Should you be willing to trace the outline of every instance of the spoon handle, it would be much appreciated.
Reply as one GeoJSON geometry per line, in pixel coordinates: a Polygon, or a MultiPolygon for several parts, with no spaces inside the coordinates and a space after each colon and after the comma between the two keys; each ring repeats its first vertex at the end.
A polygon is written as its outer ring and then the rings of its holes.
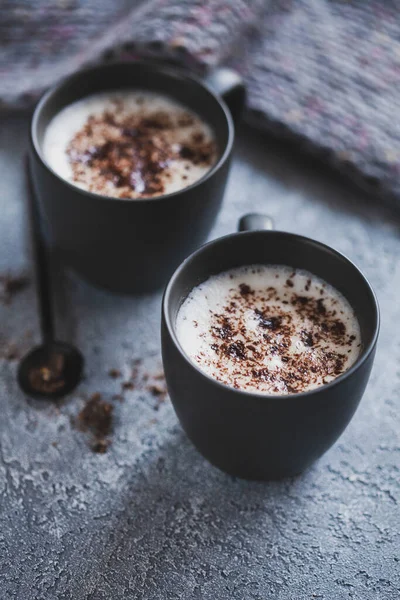
{"type": "Polygon", "coordinates": [[[51,297],[51,288],[50,283],[48,254],[41,230],[36,194],[34,189],[28,157],[26,157],[25,167],[27,188],[28,192],[28,212],[30,225],[32,244],[33,258],[35,273],[37,301],[40,323],[41,334],[43,343],[54,341],[54,324],[51,297]]]}

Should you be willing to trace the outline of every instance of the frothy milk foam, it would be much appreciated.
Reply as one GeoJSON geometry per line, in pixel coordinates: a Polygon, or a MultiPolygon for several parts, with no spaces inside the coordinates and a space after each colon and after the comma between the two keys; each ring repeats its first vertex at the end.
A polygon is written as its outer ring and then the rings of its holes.
{"type": "Polygon", "coordinates": [[[217,154],[215,140],[211,127],[196,114],[172,99],[151,92],[126,90],[105,92],[88,96],[64,108],[54,117],[46,128],[43,145],[44,156],[55,172],[64,179],[82,188],[99,194],[131,198],[155,196],[177,191],[190,185],[205,175],[217,160],[217,154]]]}
{"type": "Polygon", "coordinates": [[[189,358],[208,375],[230,386],[247,391],[268,394],[287,394],[307,391],[329,382],[348,369],[357,359],[361,346],[360,328],[353,309],[343,295],[327,283],[308,272],[281,266],[252,265],[228,271],[212,277],[193,289],[180,307],[176,322],[176,332],[180,345],[189,358]]]}

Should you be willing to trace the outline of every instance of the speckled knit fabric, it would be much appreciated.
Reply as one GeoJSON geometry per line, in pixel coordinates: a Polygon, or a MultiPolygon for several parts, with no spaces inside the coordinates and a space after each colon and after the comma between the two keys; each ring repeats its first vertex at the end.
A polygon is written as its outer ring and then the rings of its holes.
{"type": "Polygon", "coordinates": [[[248,86],[248,121],[280,134],[296,138],[371,188],[400,197],[400,126],[396,114],[400,101],[400,3],[395,1],[275,0],[269,3],[264,0],[153,0],[149,2],[118,0],[111,3],[103,0],[36,0],[4,0],[0,8],[0,97],[4,109],[27,106],[51,83],[85,64],[114,57],[156,56],[181,63],[199,73],[220,64],[228,64],[241,72],[248,86]]]}

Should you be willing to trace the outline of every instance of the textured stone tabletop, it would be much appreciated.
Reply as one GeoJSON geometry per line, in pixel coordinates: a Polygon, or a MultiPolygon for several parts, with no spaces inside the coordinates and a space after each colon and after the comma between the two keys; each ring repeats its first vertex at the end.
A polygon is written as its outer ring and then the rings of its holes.
{"type": "MultiPolygon", "coordinates": [[[[145,381],[155,379],[160,369],[159,348],[160,295],[137,298],[119,297],[97,290],[73,278],[68,281],[66,300],[59,300],[60,330],[71,333],[86,357],[86,378],[74,395],[58,406],[26,399],[15,383],[17,361],[5,356],[12,340],[20,350],[29,343],[29,329],[37,340],[35,297],[32,284],[14,295],[10,304],[0,304],[0,402],[0,600],[106,599],[185,600],[288,600],[319,599],[398,600],[400,596],[400,443],[399,428],[400,217],[311,161],[247,129],[241,131],[223,209],[211,237],[234,231],[238,217],[247,211],[263,211],[273,216],[279,228],[315,237],[345,253],[361,267],[377,291],[382,311],[382,328],[375,366],[367,391],[351,424],[334,447],[301,477],[267,484],[238,481],[211,467],[193,448],[181,430],[168,399],[164,401],[145,381]],[[97,392],[114,405],[114,429],[108,451],[103,455],[92,452],[90,435],[71,426],[87,397],[97,392]],[[140,385],[129,385],[134,359],[142,358],[140,385]],[[109,369],[120,369],[121,377],[109,377],[109,369]]],[[[29,270],[23,178],[20,169],[27,141],[27,117],[14,117],[0,123],[0,273],[29,270]]]]}

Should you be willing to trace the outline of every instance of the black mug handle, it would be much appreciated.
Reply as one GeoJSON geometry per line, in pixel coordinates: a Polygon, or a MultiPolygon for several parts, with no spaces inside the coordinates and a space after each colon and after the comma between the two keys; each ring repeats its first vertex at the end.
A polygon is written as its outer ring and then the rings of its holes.
{"type": "Polygon", "coordinates": [[[238,223],[238,231],[240,232],[262,230],[274,230],[274,223],[271,217],[263,214],[257,213],[251,213],[245,215],[241,217],[238,223]]]}
{"type": "Polygon", "coordinates": [[[246,92],[244,83],[240,75],[235,71],[228,68],[223,67],[212,70],[204,79],[204,83],[215,93],[222,98],[228,107],[232,116],[235,125],[239,122],[244,109],[246,97],[246,92]]]}

